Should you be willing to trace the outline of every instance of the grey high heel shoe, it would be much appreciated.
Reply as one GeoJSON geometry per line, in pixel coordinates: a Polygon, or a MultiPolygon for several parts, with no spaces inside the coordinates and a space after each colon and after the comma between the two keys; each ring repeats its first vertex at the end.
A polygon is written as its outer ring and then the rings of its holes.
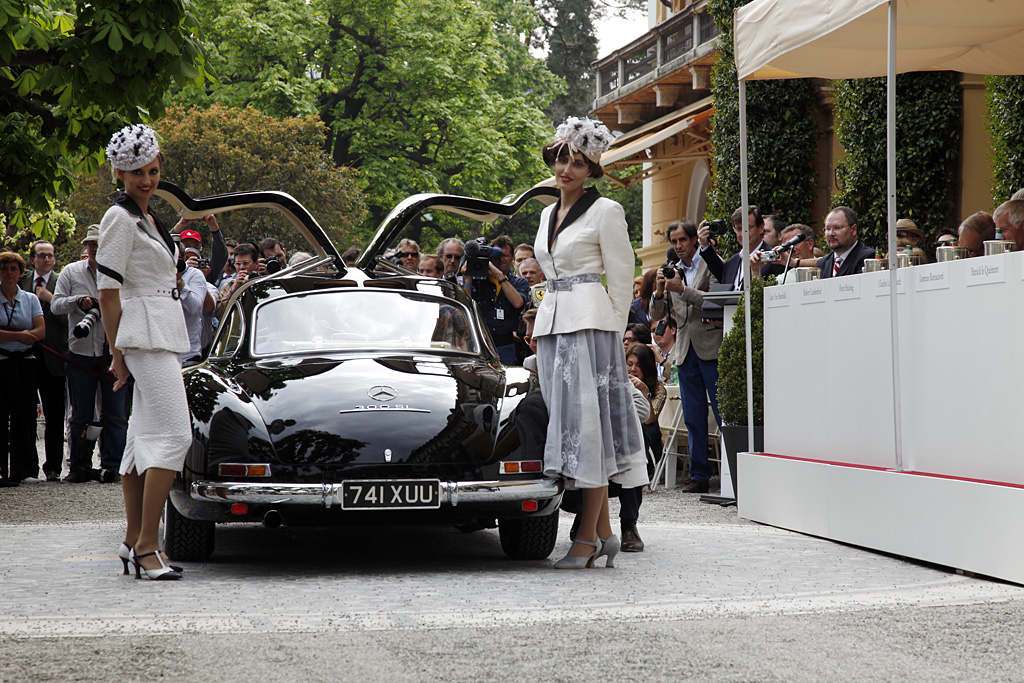
{"type": "Polygon", "coordinates": [[[603,556],[607,557],[605,568],[614,568],[614,558],[620,550],[621,546],[620,540],[616,535],[612,534],[608,538],[600,539],[602,544],[599,552],[594,557],[594,561],[603,556]]]}
{"type": "Polygon", "coordinates": [[[579,569],[591,567],[599,551],[600,545],[596,542],[589,542],[576,538],[573,543],[568,554],[553,565],[557,569],[579,569]],[[572,552],[576,545],[584,545],[593,546],[594,550],[588,556],[573,556],[572,552]]]}

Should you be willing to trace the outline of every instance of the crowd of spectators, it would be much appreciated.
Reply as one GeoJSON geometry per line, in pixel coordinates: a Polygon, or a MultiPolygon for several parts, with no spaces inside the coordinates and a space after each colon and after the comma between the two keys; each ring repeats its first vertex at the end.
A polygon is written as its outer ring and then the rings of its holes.
{"type": "MultiPolygon", "coordinates": [[[[130,406],[130,393],[113,391],[105,376],[110,356],[98,314],[95,255],[99,226],[92,225],[83,242],[82,259],[59,269],[53,243],[40,239],[31,245],[27,258],[9,251],[0,255],[5,279],[18,289],[5,288],[5,323],[0,330],[0,360],[6,378],[23,377],[16,391],[4,393],[4,442],[7,448],[0,470],[0,485],[11,486],[40,477],[34,435],[36,401],[45,420],[43,478],[59,481],[65,457],[70,467],[65,482],[116,481],[130,406]],[[99,442],[100,459],[94,468],[93,451],[99,442]]],[[[679,386],[693,457],[686,490],[705,492],[710,473],[705,460],[709,409],[717,421],[717,355],[722,323],[703,313],[703,293],[720,283],[744,289],[740,254],[721,259],[706,221],[697,225],[684,219],[668,226],[667,272],[660,267],[647,270],[634,281],[634,298],[623,340],[631,371],[645,386],[679,386]]],[[[487,273],[471,277],[466,268],[465,243],[456,237],[443,239],[432,253],[424,253],[416,241],[403,238],[390,254],[391,261],[416,274],[459,281],[475,300],[504,364],[520,364],[535,351],[530,326],[545,292],[544,275],[530,244],[515,244],[504,234],[491,240],[487,273]]],[[[233,293],[251,279],[314,258],[306,251],[289,255],[281,242],[271,236],[258,244],[225,239],[213,215],[198,219],[182,219],[174,230],[180,237],[183,259],[177,282],[191,347],[182,362],[200,360],[233,293]],[[209,256],[200,233],[193,226],[201,222],[209,234],[209,256]]],[[[815,231],[805,224],[788,224],[778,215],[763,216],[753,204],[747,214],[751,248],[750,267],[755,277],[773,274],[784,282],[795,267],[817,267],[822,278],[859,273],[876,252],[859,240],[858,215],[848,207],[834,207],[823,220],[826,252],[815,246],[815,231]]],[[[1024,250],[1024,193],[1023,189],[991,212],[970,214],[957,228],[940,228],[929,235],[910,218],[897,222],[898,249],[927,261],[935,260],[937,247],[959,244],[971,258],[984,255],[986,241],[1003,239],[1024,250]]],[[[742,214],[738,208],[730,218],[737,241],[742,239],[742,214]]],[[[353,246],[342,255],[346,265],[354,264],[361,251],[353,246]]],[[[657,426],[658,407],[644,424],[657,426]]],[[[651,442],[656,429],[644,429],[651,442]]]]}

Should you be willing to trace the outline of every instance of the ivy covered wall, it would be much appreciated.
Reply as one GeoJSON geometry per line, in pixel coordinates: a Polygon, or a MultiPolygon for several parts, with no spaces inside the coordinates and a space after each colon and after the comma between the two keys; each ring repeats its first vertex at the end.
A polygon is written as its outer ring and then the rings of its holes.
{"type": "Polygon", "coordinates": [[[993,174],[993,201],[995,205],[1007,200],[1015,191],[1024,186],[1024,76],[987,76],[985,80],[988,115],[988,127],[991,138],[991,158],[993,174]]]}
{"type": "MultiPolygon", "coordinates": [[[[897,216],[912,218],[927,235],[941,227],[956,227],[960,221],[954,213],[960,186],[959,171],[962,124],[962,97],[959,74],[951,72],[918,72],[897,75],[896,160],[897,216]]],[[[846,157],[836,168],[837,189],[833,197],[833,205],[847,205],[859,215],[859,238],[869,245],[885,251],[887,243],[885,78],[834,81],[834,122],[836,136],[845,149],[846,157]]]]}
{"type": "MultiPolygon", "coordinates": [[[[808,79],[747,82],[748,173],[749,202],[759,206],[763,214],[777,213],[790,222],[811,223],[816,181],[814,161],[820,134],[813,115],[817,102],[817,87],[808,79]]],[[[709,10],[717,25],[722,52],[712,71],[712,92],[715,108],[712,124],[712,179],[708,197],[707,218],[728,218],[741,203],[738,87],[733,45],[733,9],[747,4],[748,0],[709,0],[709,10]]],[[[722,246],[728,252],[738,247],[731,234],[722,246]]]]}

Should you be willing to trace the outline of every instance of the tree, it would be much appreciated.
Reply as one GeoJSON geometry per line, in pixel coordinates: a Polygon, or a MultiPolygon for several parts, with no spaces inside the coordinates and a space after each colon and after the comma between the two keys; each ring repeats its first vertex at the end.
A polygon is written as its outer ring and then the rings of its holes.
{"type": "Polygon", "coordinates": [[[991,156],[993,171],[993,185],[992,198],[995,206],[1005,201],[1024,184],[1024,109],[1024,76],[985,76],[988,128],[991,138],[991,156]]]}
{"type": "Polygon", "coordinates": [[[0,0],[0,212],[7,237],[30,227],[37,234],[51,234],[55,226],[49,219],[54,201],[72,190],[75,172],[94,172],[102,158],[102,151],[112,133],[128,123],[139,122],[162,113],[162,96],[172,81],[201,80],[205,75],[203,55],[193,35],[196,25],[188,0],[97,0],[73,3],[69,0],[0,0]]]}
{"type": "Polygon", "coordinates": [[[559,124],[569,116],[582,116],[591,110],[596,93],[596,75],[591,64],[599,57],[595,27],[597,22],[608,15],[621,15],[647,9],[647,0],[622,0],[615,2],[604,0],[531,0],[537,14],[543,23],[539,41],[542,46],[547,48],[546,64],[549,70],[563,81],[564,89],[546,109],[552,123],[559,124]]]}
{"type": "MultiPolygon", "coordinates": [[[[170,107],[164,118],[154,124],[162,139],[161,146],[167,160],[163,170],[163,178],[178,185],[195,197],[239,191],[260,190],[279,190],[291,194],[311,212],[340,252],[353,243],[365,243],[370,236],[360,231],[365,212],[364,198],[354,170],[335,167],[320,145],[325,135],[324,125],[315,116],[274,118],[251,108],[243,109],[214,105],[207,109],[170,107]]],[[[270,235],[283,240],[290,251],[308,247],[277,211],[252,209],[233,212],[229,219],[221,221],[226,235],[235,239],[259,241],[270,235]]],[[[105,165],[100,174],[84,180],[69,201],[80,224],[96,223],[109,205],[107,199],[114,188],[108,183],[109,170],[105,165]]],[[[174,216],[164,215],[173,224],[174,216]]]]}
{"type": "MultiPolygon", "coordinates": [[[[788,221],[813,225],[812,208],[815,197],[815,178],[814,160],[820,135],[813,117],[817,101],[817,89],[809,78],[748,82],[746,88],[748,140],[748,179],[750,203],[758,205],[763,214],[774,213],[781,215],[788,221]]],[[[712,69],[712,91],[715,107],[712,123],[712,181],[708,196],[708,218],[729,218],[741,202],[740,184],[738,102],[738,85],[733,46],[733,10],[750,0],[709,0],[709,10],[716,22],[722,52],[712,69]]],[[[730,250],[739,247],[731,234],[718,241],[730,250]]]]}
{"type": "Polygon", "coordinates": [[[596,79],[592,64],[598,57],[597,43],[594,25],[597,13],[593,0],[563,0],[553,3],[551,19],[547,25],[548,51],[546,63],[549,70],[564,81],[566,88],[549,106],[547,111],[552,122],[558,124],[570,116],[582,116],[591,109],[596,91],[596,79]]]}
{"type": "MultiPolygon", "coordinates": [[[[940,227],[958,225],[954,215],[959,187],[958,173],[962,119],[962,97],[958,73],[939,72],[915,72],[897,75],[896,152],[896,204],[899,217],[909,217],[928,234],[940,227]]],[[[869,245],[887,251],[886,132],[885,78],[834,81],[835,134],[847,152],[836,173],[839,189],[833,196],[834,203],[849,206],[859,215],[858,238],[869,245]]]]}
{"type": "Polygon", "coordinates": [[[219,80],[198,91],[177,90],[173,101],[206,106],[217,100],[279,116],[316,112],[328,128],[322,142],[336,165],[358,169],[374,225],[401,199],[418,192],[446,192],[498,199],[514,188],[528,187],[546,175],[538,151],[549,133],[542,110],[555,95],[557,82],[528,50],[539,20],[524,0],[315,0],[295,4],[280,0],[206,0],[198,11],[204,24],[210,26],[209,56],[219,80]]]}

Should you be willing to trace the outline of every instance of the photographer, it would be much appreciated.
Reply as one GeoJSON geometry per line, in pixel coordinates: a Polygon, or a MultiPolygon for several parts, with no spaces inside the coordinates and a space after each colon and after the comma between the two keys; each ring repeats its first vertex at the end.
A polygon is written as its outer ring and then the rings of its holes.
{"type": "Polygon", "coordinates": [[[222,319],[227,302],[236,289],[253,277],[257,277],[260,264],[258,260],[256,247],[251,243],[246,242],[238,245],[234,251],[234,265],[236,269],[236,273],[234,277],[226,279],[222,282],[218,299],[214,312],[214,317],[222,319]]]}
{"type": "Polygon", "coordinates": [[[113,376],[106,373],[111,361],[99,312],[96,263],[99,225],[90,225],[84,241],[87,258],[70,264],[60,272],[51,304],[52,312],[69,316],[68,357],[66,372],[71,411],[69,428],[71,457],[70,472],[65,482],[79,483],[96,479],[108,483],[116,482],[126,441],[129,391],[113,392],[113,376]],[[97,474],[92,467],[92,451],[95,439],[87,439],[86,430],[97,412],[101,428],[100,469],[97,474]],[[102,401],[98,411],[96,403],[97,385],[99,385],[102,401]],[[101,379],[105,374],[109,379],[101,379]]]}
{"type": "Polygon", "coordinates": [[[671,313],[679,325],[672,354],[677,366],[684,421],[688,431],[691,460],[691,481],[681,490],[693,493],[707,493],[711,474],[708,464],[708,415],[709,401],[717,423],[721,424],[717,401],[718,355],[723,336],[722,321],[707,319],[703,313],[703,294],[718,282],[702,254],[698,255],[697,246],[707,239],[708,226],[704,223],[699,230],[691,221],[676,221],[668,224],[667,235],[680,262],[667,273],[663,270],[658,272],[650,309],[651,319],[660,319],[671,313]]]}
{"type": "Polygon", "coordinates": [[[259,251],[262,256],[259,260],[258,271],[259,275],[273,274],[281,270],[286,267],[288,261],[285,249],[277,239],[269,237],[260,242],[259,251]]]}
{"type": "Polygon", "coordinates": [[[227,266],[231,253],[231,247],[220,230],[215,216],[211,214],[198,219],[181,219],[172,230],[173,233],[180,234],[182,249],[192,248],[201,258],[202,239],[200,234],[195,230],[186,228],[191,225],[198,223],[204,223],[211,233],[212,255],[209,261],[210,268],[206,276],[209,283],[216,284],[227,266]]]}
{"type": "MultiPolygon", "coordinates": [[[[530,296],[530,287],[525,279],[508,274],[513,255],[513,243],[509,237],[502,235],[493,240],[489,249],[480,244],[477,248],[482,256],[489,259],[486,275],[473,272],[472,264],[466,262],[465,283],[478,307],[492,336],[503,365],[513,365],[517,363],[513,333],[518,329],[521,312],[530,296]]],[[[467,257],[472,256],[469,243],[465,249],[467,257]]]]}

